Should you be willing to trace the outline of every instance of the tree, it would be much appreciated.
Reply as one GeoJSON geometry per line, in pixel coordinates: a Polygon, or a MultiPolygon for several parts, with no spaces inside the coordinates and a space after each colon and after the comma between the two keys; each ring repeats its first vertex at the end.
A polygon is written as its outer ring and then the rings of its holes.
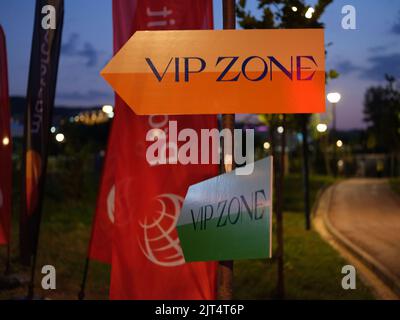
{"type": "MultiPolygon", "coordinates": [[[[249,29],[296,28],[323,28],[324,24],[319,20],[328,5],[334,1],[332,0],[319,0],[313,9],[314,11],[309,19],[304,16],[311,7],[304,2],[304,0],[258,0],[258,9],[264,12],[259,20],[250,11],[246,10],[247,0],[239,0],[235,10],[238,18],[238,22],[241,27],[245,29],[249,29]]],[[[301,128],[302,122],[301,116],[293,116],[295,119],[287,120],[291,123],[293,123],[295,128],[301,128]]],[[[339,75],[336,70],[329,70],[326,74],[326,81],[337,78],[339,75]]],[[[263,119],[273,122],[275,121],[274,115],[265,115],[263,119]]],[[[309,115],[307,115],[307,124],[309,121],[309,115]]],[[[329,46],[333,43],[328,43],[327,46],[329,46]]]]}
{"type": "Polygon", "coordinates": [[[400,92],[396,87],[396,80],[394,77],[386,75],[386,80],[387,82],[385,86],[379,86],[371,87],[366,91],[364,101],[364,120],[367,124],[370,137],[376,141],[375,147],[375,151],[388,152],[394,153],[400,151],[400,92]]]}
{"type": "MultiPolygon", "coordinates": [[[[236,11],[240,26],[245,29],[297,28],[320,28],[324,25],[319,20],[325,9],[333,0],[319,0],[310,16],[310,6],[305,4],[304,0],[258,0],[258,9],[263,11],[260,19],[257,19],[250,11],[246,10],[246,0],[239,0],[236,11]]],[[[306,219],[306,229],[310,228],[309,217],[310,207],[309,203],[308,160],[308,131],[307,129],[311,115],[306,114],[298,116],[282,116],[282,125],[286,127],[286,121],[292,122],[301,129],[303,140],[303,166],[304,188],[306,219]]],[[[284,276],[283,253],[283,225],[282,204],[278,201],[276,214],[277,218],[277,249],[276,253],[278,264],[278,275],[277,294],[278,298],[284,298],[284,276]]],[[[281,147],[280,176],[276,180],[279,193],[283,193],[284,156],[284,152],[286,129],[281,136],[281,147]]],[[[278,118],[274,115],[265,115],[262,118],[269,122],[271,131],[272,153],[274,156],[276,148],[274,136],[278,118]]],[[[337,73],[332,70],[326,76],[337,77],[337,73]]],[[[281,194],[279,194],[277,199],[281,200],[281,194]]]]}

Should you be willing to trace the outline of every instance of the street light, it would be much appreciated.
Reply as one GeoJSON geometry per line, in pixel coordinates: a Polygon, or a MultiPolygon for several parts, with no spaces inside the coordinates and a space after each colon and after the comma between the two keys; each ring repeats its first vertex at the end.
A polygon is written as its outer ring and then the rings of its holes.
{"type": "Polygon", "coordinates": [[[2,142],[4,146],[10,145],[9,144],[10,140],[9,139],[7,136],[3,138],[2,142]]]}
{"type": "MultiPolygon", "coordinates": [[[[332,105],[333,126],[332,130],[331,141],[335,141],[333,140],[336,139],[336,104],[340,101],[341,97],[340,93],[336,92],[331,92],[327,94],[327,98],[328,100],[332,105]]],[[[336,150],[337,149],[333,148],[333,158],[335,164],[336,162],[336,150]]],[[[336,178],[337,172],[337,168],[334,168],[335,170],[334,174],[336,178]]],[[[339,147],[337,143],[335,144],[339,147]]]]}
{"type": "Polygon", "coordinates": [[[111,114],[113,111],[113,106],[111,105],[105,105],[102,107],[102,111],[107,114],[111,114]]]}
{"type": "Polygon", "coordinates": [[[335,133],[336,131],[336,104],[340,101],[341,97],[340,93],[336,92],[330,92],[332,93],[328,93],[327,96],[328,101],[332,104],[333,120],[333,129],[335,133]]]}
{"type": "Polygon", "coordinates": [[[330,92],[332,93],[328,93],[327,96],[328,101],[332,104],[333,122],[333,130],[336,134],[336,104],[340,101],[341,97],[340,93],[336,92],[330,92]]]}
{"type": "Polygon", "coordinates": [[[340,148],[344,145],[343,144],[342,140],[337,140],[336,142],[336,146],[339,148],[340,148]]]}
{"type": "Polygon", "coordinates": [[[65,138],[64,134],[60,133],[58,133],[55,138],[57,142],[61,143],[62,142],[63,142],[65,138]]]}
{"type": "Polygon", "coordinates": [[[284,131],[284,127],[282,126],[278,126],[277,128],[277,132],[280,134],[282,134],[284,131]]]}
{"type": "Polygon", "coordinates": [[[270,148],[270,143],[268,142],[264,142],[263,146],[265,150],[269,150],[270,148]]]}
{"type": "Polygon", "coordinates": [[[341,97],[340,93],[336,92],[330,92],[332,93],[328,93],[327,96],[328,101],[333,104],[338,103],[340,101],[341,97]]]}
{"type": "Polygon", "coordinates": [[[323,123],[319,123],[316,127],[317,131],[321,133],[323,133],[327,131],[327,125],[323,123]]]}
{"type": "Polygon", "coordinates": [[[224,163],[225,171],[228,172],[232,171],[233,167],[233,158],[232,154],[225,154],[224,159],[224,163]]]}
{"type": "Polygon", "coordinates": [[[311,19],[314,12],[315,12],[314,8],[310,7],[309,7],[306,12],[305,15],[305,16],[307,19],[311,19]]]}

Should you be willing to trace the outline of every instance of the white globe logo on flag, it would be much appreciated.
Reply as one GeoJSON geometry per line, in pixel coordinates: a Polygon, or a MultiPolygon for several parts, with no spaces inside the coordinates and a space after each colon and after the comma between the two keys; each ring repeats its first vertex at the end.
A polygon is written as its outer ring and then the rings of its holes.
{"type": "Polygon", "coordinates": [[[183,254],[175,228],[184,199],[183,197],[173,194],[162,194],[155,199],[161,206],[161,210],[156,213],[160,214],[152,221],[148,221],[147,216],[143,222],[139,222],[143,230],[143,241],[139,241],[140,248],[145,256],[152,262],[157,265],[167,267],[172,267],[184,264],[185,262],[183,254]]]}
{"type": "Polygon", "coordinates": [[[112,185],[107,197],[107,214],[109,219],[113,224],[115,221],[114,213],[115,209],[115,185],[112,185]]]}

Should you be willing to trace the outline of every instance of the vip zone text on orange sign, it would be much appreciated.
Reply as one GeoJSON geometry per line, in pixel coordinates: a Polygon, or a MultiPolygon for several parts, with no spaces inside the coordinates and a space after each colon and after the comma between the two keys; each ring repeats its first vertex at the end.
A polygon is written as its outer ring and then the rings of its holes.
{"type": "MultiPolygon", "coordinates": [[[[289,63],[290,67],[285,67],[283,62],[279,61],[276,57],[272,56],[265,58],[258,56],[250,56],[242,59],[238,56],[220,56],[215,63],[216,67],[220,65],[224,68],[217,73],[215,81],[220,82],[236,82],[242,76],[249,81],[260,81],[268,77],[272,82],[273,78],[274,66],[282,72],[288,79],[293,80],[293,75],[295,70],[295,80],[302,81],[310,81],[312,80],[318,66],[313,56],[291,56],[289,63]],[[261,71],[249,71],[251,64],[261,71]],[[232,68],[237,66],[239,64],[240,71],[232,71],[232,68]],[[294,69],[293,58],[295,58],[296,69],[294,69]],[[307,60],[312,66],[304,65],[307,60]],[[233,74],[229,78],[228,74],[233,74]],[[308,71],[308,74],[303,74],[308,71]]],[[[160,83],[170,68],[174,67],[174,82],[189,82],[191,75],[202,72],[206,69],[207,63],[205,59],[200,57],[171,57],[167,65],[161,71],[156,65],[150,57],[146,57],[145,59],[150,69],[160,83]],[[185,77],[181,80],[181,68],[183,64],[183,76],[185,77]]]]}

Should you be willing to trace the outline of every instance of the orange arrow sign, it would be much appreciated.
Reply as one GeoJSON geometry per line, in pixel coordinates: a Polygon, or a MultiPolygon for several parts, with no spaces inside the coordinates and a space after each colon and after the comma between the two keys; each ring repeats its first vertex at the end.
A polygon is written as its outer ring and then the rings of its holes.
{"type": "Polygon", "coordinates": [[[120,97],[139,115],[166,114],[208,114],[231,113],[312,113],[325,111],[325,69],[324,36],[323,29],[282,29],[278,30],[220,30],[176,31],[137,31],[101,72],[102,75],[120,97]]]}

